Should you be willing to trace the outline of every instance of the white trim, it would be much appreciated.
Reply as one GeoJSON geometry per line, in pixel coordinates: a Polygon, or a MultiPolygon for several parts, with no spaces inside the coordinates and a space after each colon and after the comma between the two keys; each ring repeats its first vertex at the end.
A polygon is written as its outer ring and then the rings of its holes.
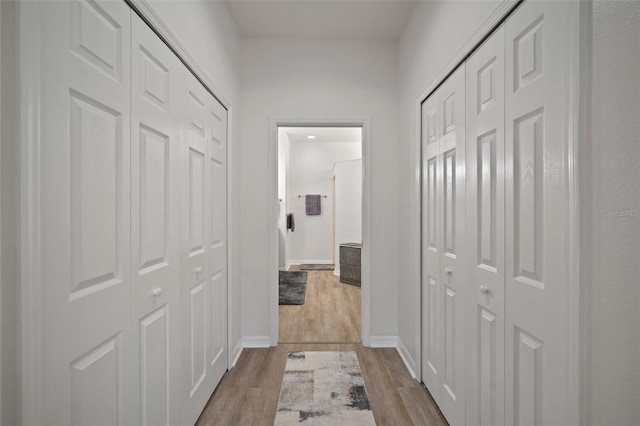
{"type": "MultiPolygon", "coordinates": [[[[580,2],[580,16],[579,31],[580,55],[577,65],[580,73],[578,90],[574,94],[578,105],[577,120],[573,124],[574,132],[569,140],[569,144],[575,151],[572,155],[572,163],[576,166],[569,172],[570,186],[573,190],[574,203],[571,208],[578,210],[569,212],[571,216],[582,213],[581,221],[570,226],[569,239],[573,241],[574,249],[578,250],[568,268],[573,273],[568,278],[568,285],[572,293],[571,298],[579,304],[571,309],[578,309],[579,313],[570,316],[571,323],[580,330],[573,328],[572,333],[579,332],[578,341],[572,340],[570,346],[570,359],[579,360],[572,368],[571,375],[575,380],[570,383],[571,399],[577,398],[577,412],[570,413],[570,421],[575,424],[587,424],[589,420],[589,394],[593,385],[589,371],[592,328],[591,323],[591,315],[590,292],[593,287],[592,276],[588,271],[582,271],[580,262],[590,262],[591,236],[587,229],[589,225],[590,197],[590,162],[589,153],[593,145],[591,130],[592,80],[592,70],[593,2],[580,2]]],[[[574,105],[574,117],[576,113],[574,105]]]]}
{"type": "Polygon", "coordinates": [[[370,336],[370,347],[375,348],[397,348],[398,340],[398,336],[390,336],[379,335],[375,336],[370,336]]]}
{"type": "Polygon", "coordinates": [[[397,344],[396,349],[404,364],[410,374],[412,378],[419,382],[421,381],[419,376],[417,376],[415,372],[416,368],[416,363],[404,344],[401,338],[399,336],[397,339],[397,344]]]}
{"type": "MultiPolygon", "coordinates": [[[[2,341],[5,334],[4,327],[3,329],[4,323],[0,314],[0,384],[4,384],[4,376],[2,366],[4,358],[2,348],[2,341]]],[[[0,389],[0,423],[2,420],[2,415],[4,399],[4,393],[10,390],[2,387],[0,389]]],[[[5,291],[2,284],[3,282],[1,278],[0,279],[0,307],[2,305],[4,298],[2,297],[5,291]]],[[[3,259],[1,246],[0,245],[0,278],[2,276],[2,265],[3,259]]],[[[3,204],[0,196],[0,225],[2,222],[2,208],[3,204]]],[[[2,109],[0,105],[0,133],[2,130],[2,109]]],[[[1,48],[2,45],[0,36],[0,58],[5,51],[1,48]]],[[[2,169],[0,166],[0,188],[2,187],[1,183],[2,169]]],[[[0,12],[0,34],[1,34],[2,21],[0,12]]],[[[0,99],[2,99],[2,95],[1,84],[0,85],[0,99]]],[[[0,241],[2,241],[2,234],[0,231],[0,241]]],[[[15,392],[15,389],[11,389],[11,392],[15,392]]],[[[1,72],[0,74],[0,83],[1,81],[1,72]]],[[[1,163],[1,155],[0,157],[0,165],[1,163]]],[[[2,8],[0,4],[0,11],[2,8]]]]}
{"type": "Polygon", "coordinates": [[[567,358],[568,409],[567,424],[584,424],[586,420],[586,396],[588,377],[587,365],[589,353],[586,346],[590,333],[589,324],[590,310],[586,292],[589,283],[581,283],[580,273],[582,250],[581,226],[582,227],[581,213],[584,200],[580,178],[584,177],[581,163],[584,148],[579,148],[590,144],[590,135],[588,129],[590,105],[591,58],[592,6],[590,2],[571,2],[566,6],[570,9],[568,26],[569,42],[569,65],[566,70],[568,83],[566,88],[567,150],[566,154],[567,220],[566,226],[567,232],[567,275],[566,279],[568,296],[567,317],[567,331],[569,338],[567,358]]]}
{"type": "Polygon", "coordinates": [[[290,265],[315,264],[328,265],[333,264],[333,260],[293,260],[290,263],[290,265]]]}
{"type": "MultiPolygon", "coordinates": [[[[452,72],[467,58],[507,15],[511,13],[522,0],[503,0],[494,11],[464,45],[442,69],[428,86],[417,98],[415,104],[415,115],[416,119],[412,158],[413,162],[411,166],[413,171],[410,206],[412,216],[409,222],[409,232],[411,236],[409,252],[415,266],[409,280],[417,286],[419,296],[414,299],[414,323],[419,325],[416,331],[416,341],[422,342],[422,337],[421,274],[421,157],[421,104],[437,87],[441,85],[452,72]]],[[[415,372],[419,378],[422,373],[422,349],[421,344],[417,347],[415,372]]]]}
{"type": "Polygon", "coordinates": [[[329,127],[362,127],[363,190],[362,207],[362,224],[363,246],[362,250],[361,325],[362,345],[370,346],[371,330],[371,268],[372,264],[371,257],[371,179],[372,162],[371,153],[371,120],[367,117],[321,117],[271,118],[269,129],[268,182],[269,263],[268,270],[269,294],[269,328],[271,345],[276,346],[278,342],[279,325],[278,310],[278,240],[277,236],[278,228],[277,165],[278,127],[290,126],[329,127]]]}
{"type": "Polygon", "coordinates": [[[201,82],[205,87],[227,110],[231,107],[229,100],[222,94],[224,93],[216,83],[208,76],[206,72],[197,62],[189,52],[157,14],[151,5],[149,0],[125,0],[134,11],[139,14],[164,42],[169,46],[184,64],[201,82]]]}
{"type": "Polygon", "coordinates": [[[267,348],[271,346],[270,342],[271,342],[270,336],[244,336],[241,341],[243,348],[267,348]]]}
{"type": "Polygon", "coordinates": [[[236,145],[229,143],[232,139],[233,130],[233,107],[227,107],[227,126],[226,149],[227,160],[226,169],[226,200],[227,204],[226,215],[226,229],[227,259],[226,267],[227,291],[227,369],[231,369],[235,363],[233,355],[229,349],[232,347],[233,329],[233,288],[232,284],[235,277],[233,270],[233,239],[231,230],[233,229],[232,225],[235,221],[235,215],[233,215],[232,196],[232,160],[233,156],[231,147],[236,145]]]}
{"type": "Polygon", "coordinates": [[[242,338],[240,338],[234,347],[233,351],[231,353],[231,357],[232,361],[229,369],[235,367],[241,355],[244,348],[242,338]]]}
{"type": "Polygon", "coordinates": [[[41,400],[42,378],[41,370],[42,336],[41,312],[40,229],[39,207],[40,199],[39,173],[40,167],[40,72],[41,44],[40,6],[34,2],[19,2],[19,20],[20,112],[20,151],[21,181],[20,185],[21,213],[21,250],[20,257],[21,291],[21,376],[22,424],[42,424],[41,400]]]}

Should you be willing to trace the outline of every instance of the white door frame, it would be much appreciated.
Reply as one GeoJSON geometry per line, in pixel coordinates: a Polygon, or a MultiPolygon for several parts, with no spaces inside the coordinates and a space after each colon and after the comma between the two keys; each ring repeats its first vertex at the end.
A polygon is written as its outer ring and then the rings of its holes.
{"type": "MultiPolygon", "coordinates": [[[[585,172],[581,170],[583,160],[580,146],[588,137],[582,125],[588,120],[589,84],[589,43],[588,36],[591,32],[589,3],[571,2],[571,16],[567,31],[572,48],[567,74],[573,77],[566,90],[565,116],[567,120],[566,150],[567,156],[566,165],[567,215],[565,222],[568,230],[567,255],[568,273],[566,279],[569,304],[567,308],[567,326],[570,331],[567,379],[569,384],[568,407],[568,418],[571,424],[582,424],[585,418],[584,395],[587,375],[586,342],[589,330],[581,325],[581,319],[588,317],[589,313],[587,290],[581,282],[581,264],[580,257],[583,243],[580,237],[581,221],[580,212],[585,199],[580,179],[585,172]]],[[[414,337],[415,341],[422,342],[421,266],[422,228],[421,218],[422,212],[421,196],[422,190],[421,140],[422,132],[422,104],[447,78],[494,30],[524,0],[503,0],[485,22],[443,68],[428,86],[417,98],[414,104],[415,123],[412,150],[412,164],[413,175],[410,198],[411,218],[409,223],[412,263],[416,266],[409,276],[418,294],[414,302],[414,320],[418,325],[414,337]]],[[[422,378],[422,345],[420,344],[415,355],[415,377],[418,382],[422,378]]]]}
{"type": "Polygon", "coordinates": [[[278,254],[278,127],[362,127],[363,191],[362,202],[362,235],[363,243],[362,252],[361,313],[361,333],[362,343],[365,347],[370,345],[371,330],[371,255],[372,251],[371,242],[371,127],[370,118],[366,117],[324,117],[270,118],[268,157],[268,195],[269,251],[268,281],[269,285],[269,314],[270,346],[277,346],[279,337],[278,254]]]}

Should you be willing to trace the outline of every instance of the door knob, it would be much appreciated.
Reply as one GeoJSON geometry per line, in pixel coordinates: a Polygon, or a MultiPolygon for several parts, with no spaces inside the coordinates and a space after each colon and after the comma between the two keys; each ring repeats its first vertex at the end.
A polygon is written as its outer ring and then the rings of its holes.
{"type": "Polygon", "coordinates": [[[484,295],[486,295],[490,294],[491,290],[486,286],[482,285],[480,287],[480,293],[484,295]]]}
{"type": "Polygon", "coordinates": [[[195,272],[198,274],[202,272],[203,268],[200,266],[199,266],[195,268],[195,272]]]}
{"type": "Polygon", "coordinates": [[[152,292],[153,297],[157,297],[161,296],[162,292],[162,288],[158,287],[153,289],[152,292]]]}
{"type": "Polygon", "coordinates": [[[451,270],[447,268],[445,268],[444,272],[446,273],[444,274],[451,276],[453,274],[453,270],[451,270]]]}

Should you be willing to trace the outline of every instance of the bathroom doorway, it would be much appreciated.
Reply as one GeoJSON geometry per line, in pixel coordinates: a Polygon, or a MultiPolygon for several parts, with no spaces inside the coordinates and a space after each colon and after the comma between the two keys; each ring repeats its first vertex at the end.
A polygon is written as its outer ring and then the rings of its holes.
{"type": "Polygon", "coordinates": [[[358,343],[362,341],[361,328],[361,273],[363,182],[362,147],[362,127],[328,127],[278,126],[278,297],[279,343],[358,343]]]}

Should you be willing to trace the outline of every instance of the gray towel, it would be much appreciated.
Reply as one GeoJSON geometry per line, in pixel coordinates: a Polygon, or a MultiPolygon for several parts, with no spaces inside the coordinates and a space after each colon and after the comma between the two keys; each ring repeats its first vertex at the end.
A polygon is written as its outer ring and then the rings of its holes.
{"type": "Polygon", "coordinates": [[[306,194],[305,199],[306,215],[321,215],[321,195],[312,195],[306,194]]]}

